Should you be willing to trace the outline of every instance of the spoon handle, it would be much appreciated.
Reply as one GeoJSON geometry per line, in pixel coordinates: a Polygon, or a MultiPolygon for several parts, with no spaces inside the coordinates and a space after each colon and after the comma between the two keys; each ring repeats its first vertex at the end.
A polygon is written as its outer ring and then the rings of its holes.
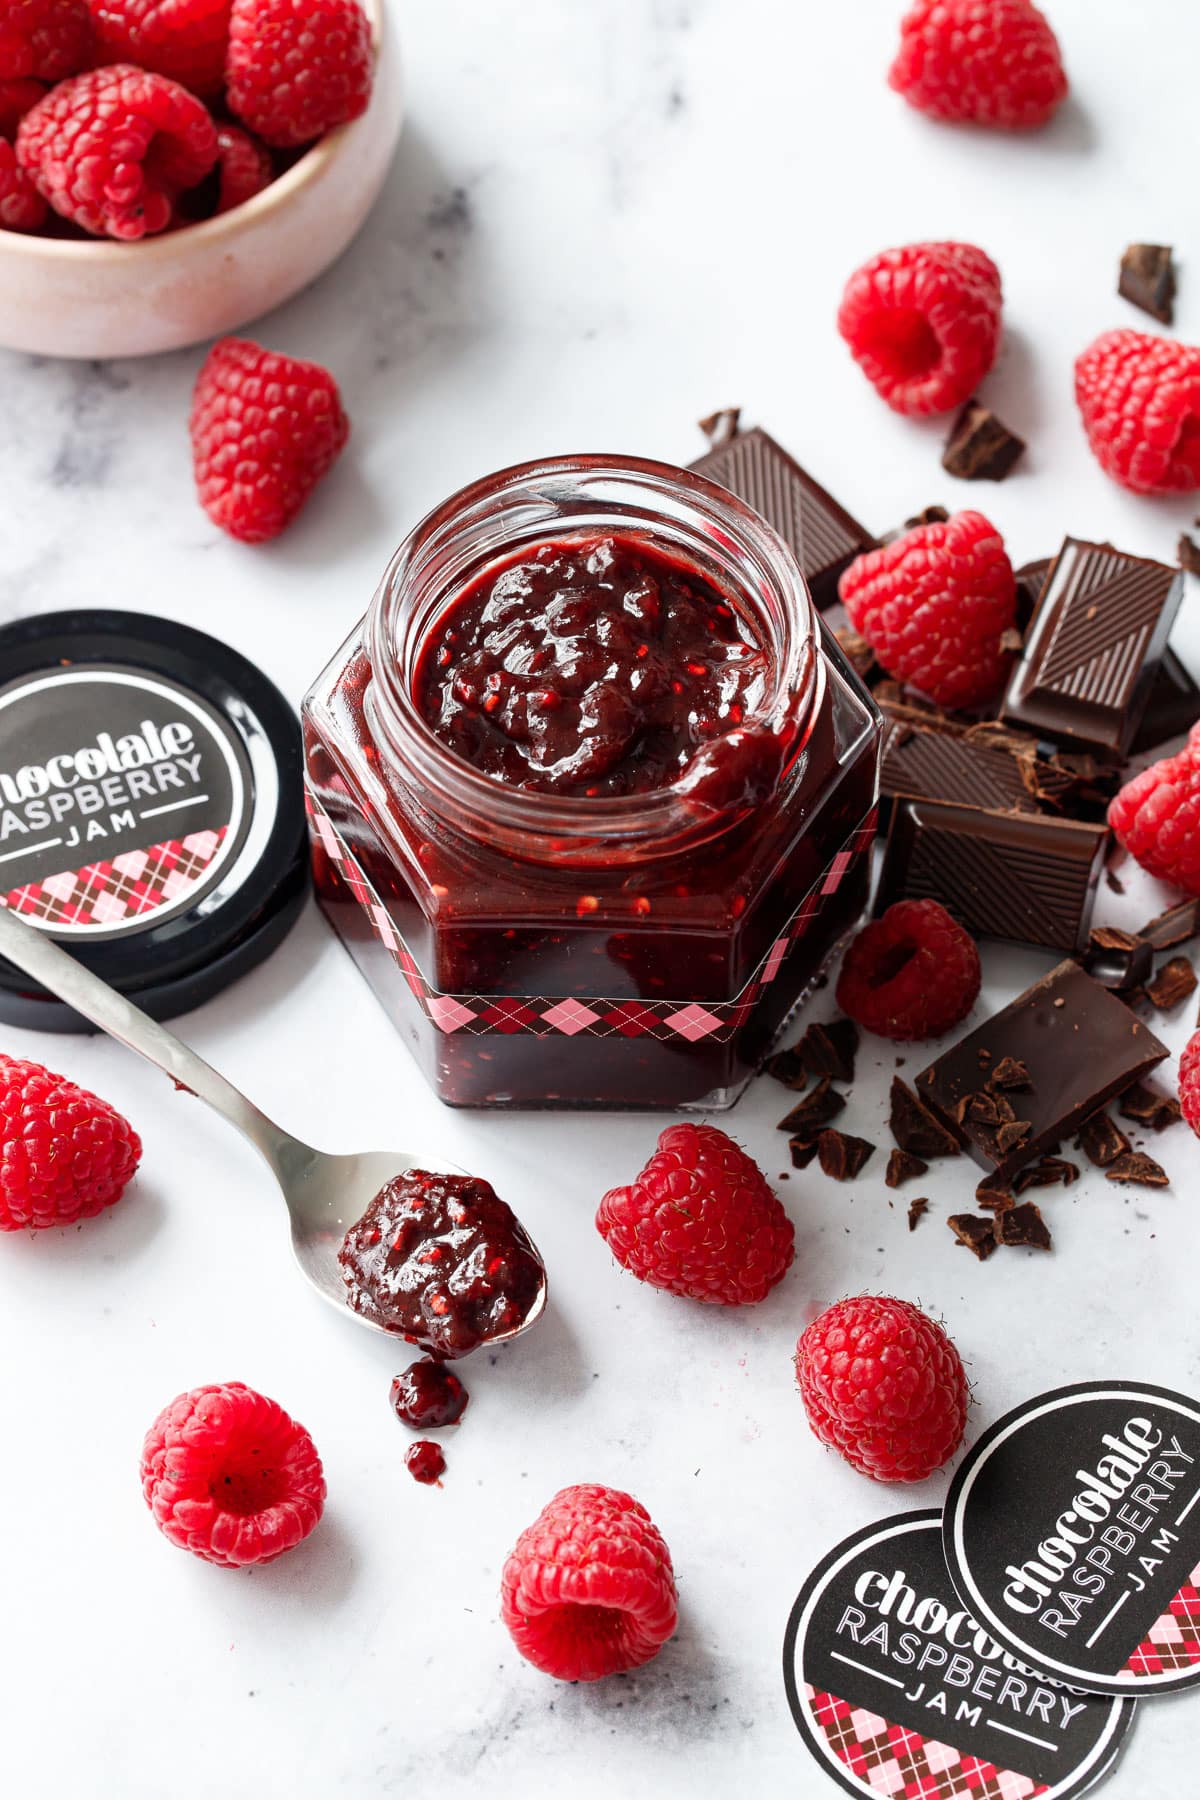
{"type": "Polygon", "coordinates": [[[300,1151],[310,1154],[190,1048],[52,941],[49,936],[24,922],[9,909],[0,906],[0,954],[110,1036],[146,1058],[180,1086],[198,1096],[229,1120],[257,1147],[277,1173],[300,1151]]]}

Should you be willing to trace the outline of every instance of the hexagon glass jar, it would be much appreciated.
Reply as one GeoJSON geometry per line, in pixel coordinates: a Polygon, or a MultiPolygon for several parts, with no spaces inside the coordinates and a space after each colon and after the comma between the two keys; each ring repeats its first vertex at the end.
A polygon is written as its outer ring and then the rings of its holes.
{"type": "Polygon", "coordinates": [[[684,470],[637,459],[589,456],[530,463],[488,477],[452,497],[420,523],[393,558],[367,616],[308,694],[303,713],[316,890],[325,911],[443,1102],[466,1107],[722,1108],[731,1104],[866,903],[878,777],[880,717],[815,612],[796,559],[763,519],[722,488],[684,470]],[[417,701],[422,658],[464,594],[529,554],[585,556],[605,539],[663,561],[731,605],[767,672],[754,694],[755,741],[769,746],[764,780],[689,782],[689,771],[646,790],[590,796],[508,784],[476,768],[442,740],[417,701]]]}

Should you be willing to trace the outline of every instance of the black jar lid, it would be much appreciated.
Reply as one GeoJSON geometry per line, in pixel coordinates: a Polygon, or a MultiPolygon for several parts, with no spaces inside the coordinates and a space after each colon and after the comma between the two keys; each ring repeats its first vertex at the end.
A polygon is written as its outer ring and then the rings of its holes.
{"type": "MultiPolygon", "coordinates": [[[[49,934],[86,965],[156,1018],[170,1018],[206,1001],[265,958],[295,923],[307,893],[309,868],[303,803],[301,734],[297,716],[274,684],[244,657],[204,632],[153,616],[104,609],[35,615],[0,628],[0,901],[49,934]]],[[[0,1019],[12,1025],[59,1032],[91,1029],[77,1014],[0,959],[0,1019]]]]}

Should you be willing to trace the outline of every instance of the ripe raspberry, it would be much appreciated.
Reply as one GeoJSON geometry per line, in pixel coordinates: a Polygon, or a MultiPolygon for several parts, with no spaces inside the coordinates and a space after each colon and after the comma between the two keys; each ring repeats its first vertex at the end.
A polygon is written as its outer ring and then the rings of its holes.
{"type": "Polygon", "coordinates": [[[901,45],[889,73],[889,84],[915,108],[938,119],[1011,129],[1026,129],[1046,124],[1069,90],[1059,47],[1049,23],[1030,0],[917,0],[901,23],[901,45]]]}
{"type": "Polygon", "coordinates": [[[199,182],[213,165],[217,153],[216,128],[202,103],[178,84],[127,65],[114,65],[63,82],[25,116],[17,133],[17,160],[55,211],[93,233],[131,241],[163,230],[170,223],[176,193],[199,182]]]}
{"type": "Polygon", "coordinates": [[[145,70],[163,75],[199,94],[209,97],[219,94],[224,84],[229,32],[230,0],[88,0],[97,34],[97,63],[133,63],[145,70]]]}
{"type": "Polygon", "coordinates": [[[143,1495],[161,1532],[175,1545],[222,1567],[237,1567],[270,1562],[310,1535],[322,1515],[326,1494],[321,1462],[311,1436],[276,1403],[239,1382],[204,1386],[179,1396],[161,1412],[146,1435],[140,1460],[143,1495]]]}
{"type": "Polygon", "coordinates": [[[218,156],[219,190],[216,213],[223,214],[244,203],[271,184],[274,179],[274,168],[271,157],[266,148],[248,133],[234,126],[218,125],[218,156]]]}
{"type": "Polygon", "coordinates": [[[737,1144],[715,1126],[688,1124],[669,1126],[659,1137],[658,1148],[632,1185],[609,1190],[600,1203],[595,1224],[619,1262],[641,1280],[672,1293],[706,1302],[732,1306],[760,1302],[785,1274],[794,1255],[794,1231],[790,1220],[756,1164],[737,1144]]]}
{"type": "Polygon", "coordinates": [[[1200,348],[1133,330],[1119,329],[1102,334],[1078,358],[1075,365],[1075,394],[1090,446],[1104,471],[1122,485],[1138,493],[1188,492],[1200,486],[1200,348]]]}
{"type": "Polygon", "coordinates": [[[85,0],[0,0],[0,82],[32,77],[45,82],[55,83],[90,65],[93,46],[92,23],[85,0]]]}
{"type": "Polygon", "coordinates": [[[864,373],[888,405],[901,414],[917,416],[956,410],[970,397],[994,363],[1000,339],[1002,297],[1000,273],[989,257],[976,246],[951,242],[925,242],[881,252],[857,270],[846,283],[838,313],[838,329],[864,373]]]}
{"type": "Polygon", "coordinates": [[[911,683],[945,708],[972,707],[995,695],[1005,681],[1014,654],[1003,647],[1003,635],[1015,625],[1017,600],[1015,576],[999,533],[981,513],[966,510],[943,522],[916,527],[895,541],[857,558],[840,578],[839,593],[856,631],[869,640],[881,665],[897,680],[911,683]]]}
{"type": "Polygon", "coordinates": [[[61,1226],[95,1216],[118,1201],[141,1160],[141,1140],[126,1120],[111,1105],[39,1065],[0,1055],[0,1231],[61,1226]]]}
{"type": "Polygon", "coordinates": [[[669,1549],[644,1508],[628,1494],[603,1486],[586,1484],[564,1488],[550,1501],[534,1523],[522,1533],[504,1565],[501,1587],[502,1617],[520,1654],[544,1673],[565,1681],[590,1681],[637,1668],[653,1658],[677,1627],[677,1596],[669,1549]]]}
{"type": "Polygon", "coordinates": [[[0,80],[0,135],[12,141],[20,121],[44,96],[47,90],[43,83],[29,79],[0,80]]]}
{"type": "Polygon", "coordinates": [[[963,1437],[968,1404],[967,1379],[957,1350],[942,1326],[911,1303],[895,1298],[864,1295],[830,1305],[799,1337],[795,1360],[799,1389],[812,1430],[823,1443],[837,1450],[858,1471],[878,1481],[912,1482],[926,1479],[956,1451],[963,1437]]]}
{"type": "Polygon", "coordinates": [[[6,138],[0,137],[0,228],[22,232],[35,232],[44,224],[49,210],[40,194],[17,164],[15,149],[6,138]]]}
{"type": "Polygon", "coordinates": [[[1184,749],[1174,756],[1158,761],[1124,785],[1110,804],[1107,821],[1119,841],[1147,872],[1200,897],[1200,722],[1193,726],[1184,749]]]}
{"type": "Polygon", "coordinates": [[[1193,1131],[1200,1137],[1200,1029],[1191,1036],[1180,1057],[1179,1068],[1179,1096],[1183,1116],[1193,1131]]]}
{"type": "Polygon", "coordinates": [[[215,345],[198,375],[190,422],[196,482],[201,503],[213,522],[242,542],[261,542],[276,537],[302,509],[313,488],[335,462],[347,440],[349,425],[334,378],[318,365],[268,351],[252,341],[226,337],[215,345]]]}
{"type": "Polygon", "coordinates": [[[837,984],[836,1001],[844,1012],[863,1028],[896,1041],[914,1041],[942,1035],[965,1019],[979,996],[982,966],[975,942],[938,901],[922,899],[898,901],[860,931],[846,952],[837,984]]]}
{"type": "Polygon", "coordinates": [[[267,143],[277,147],[300,147],[364,113],[369,102],[373,77],[373,52],[370,25],[357,0],[233,0],[227,73],[229,107],[267,143]]]}

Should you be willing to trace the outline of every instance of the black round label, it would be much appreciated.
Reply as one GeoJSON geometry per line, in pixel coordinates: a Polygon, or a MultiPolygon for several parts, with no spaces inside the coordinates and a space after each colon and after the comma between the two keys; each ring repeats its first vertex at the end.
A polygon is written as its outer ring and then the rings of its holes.
{"type": "Polygon", "coordinates": [[[1090,1788],[1112,1765],[1132,1719],[1133,1701],[1104,1698],[1059,1684],[1007,1652],[956,1596],[943,1558],[939,1512],[909,1513],[860,1531],[840,1544],[809,1577],[792,1610],[784,1645],[784,1676],[793,1717],[808,1748],[830,1775],[852,1794],[950,1800],[970,1794],[1008,1800],[1065,1800],[1090,1788]]]}
{"type": "Polygon", "coordinates": [[[252,807],[252,776],[243,746],[226,721],[200,698],[162,676],[102,665],[75,665],[26,675],[0,691],[0,902],[57,937],[110,938],[138,929],[198,903],[241,847],[252,807]]]}
{"type": "Polygon", "coordinates": [[[975,1444],[954,1478],[944,1514],[944,1551],[960,1597],[1009,1649],[1062,1679],[1105,1694],[1149,1694],[1200,1685],[1200,1404],[1155,1386],[1119,1381],[1078,1384],[1043,1395],[1003,1417],[975,1444]]]}

